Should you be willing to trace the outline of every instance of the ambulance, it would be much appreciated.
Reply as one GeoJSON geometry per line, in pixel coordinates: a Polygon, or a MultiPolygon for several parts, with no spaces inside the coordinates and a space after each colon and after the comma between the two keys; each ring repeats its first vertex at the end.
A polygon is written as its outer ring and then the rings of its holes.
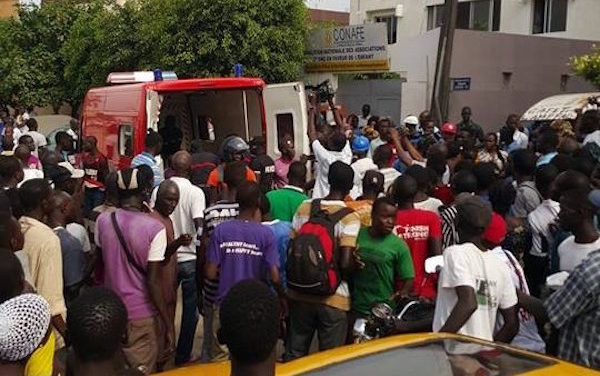
{"type": "Polygon", "coordinates": [[[275,159],[279,157],[278,140],[287,134],[293,137],[297,155],[310,153],[306,135],[307,123],[307,108],[304,84],[300,82],[266,85],[262,79],[241,77],[229,78],[178,79],[175,73],[155,71],[111,73],[107,79],[107,86],[90,89],[85,96],[81,113],[81,133],[83,137],[94,136],[98,139],[98,148],[108,159],[112,169],[119,169],[129,166],[133,157],[143,151],[146,134],[151,130],[158,131],[164,125],[166,117],[174,117],[176,126],[182,131],[181,149],[188,149],[192,140],[201,140],[203,150],[216,153],[223,139],[229,135],[236,134],[247,140],[257,136],[265,137],[268,154],[275,159]]]}

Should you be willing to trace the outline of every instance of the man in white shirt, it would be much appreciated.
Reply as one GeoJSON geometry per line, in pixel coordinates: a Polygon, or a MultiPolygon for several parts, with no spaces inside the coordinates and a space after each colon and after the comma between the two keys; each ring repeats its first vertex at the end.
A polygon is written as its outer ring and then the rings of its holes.
{"type": "Polygon", "coordinates": [[[35,151],[37,155],[39,149],[47,146],[47,140],[45,136],[38,132],[38,122],[33,118],[31,118],[26,121],[27,126],[29,130],[27,134],[33,138],[36,147],[35,151]]]}
{"type": "Polygon", "coordinates": [[[560,204],[551,198],[551,189],[554,181],[558,175],[558,170],[553,164],[547,164],[540,167],[536,170],[535,183],[536,188],[543,198],[542,203],[526,217],[532,232],[532,248],[524,257],[526,275],[531,289],[532,295],[539,297],[546,280],[548,265],[548,259],[554,246],[554,239],[551,226],[554,226],[560,210],[560,204]]]}
{"type": "Polygon", "coordinates": [[[457,222],[460,244],[447,248],[443,253],[444,265],[440,274],[437,299],[432,329],[437,332],[446,332],[463,334],[491,341],[510,343],[518,331],[517,302],[516,292],[512,283],[509,270],[505,264],[487,250],[483,243],[482,235],[490,222],[492,213],[491,208],[478,197],[469,197],[457,205],[457,222]],[[495,332],[496,318],[498,309],[504,320],[504,324],[500,330],[495,332]]]}
{"type": "Polygon", "coordinates": [[[590,253],[600,249],[600,235],[594,224],[594,219],[595,209],[588,197],[590,189],[573,189],[562,194],[560,201],[560,212],[558,216],[560,225],[564,230],[572,232],[573,235],[564,240],[558,247],[558,253],[560,260],[560,270],[570,272],[574,270],[590,253]]]}
{"type": "MultiPolygon", "coordinates": [[[[183,308],[180,333],[177,344],[177,351],[174,364],[180,365],[190,361],[196,327],[198,321],[197,304],[196,265],[197,259],[196,248],[202,235],[204,211],[206,207],[203,190],[193,185],[189,180],[192,162],[191,155],[185,151],[179,151],[173,155],[172,165],[175,175],[169,179],[176,184],[180,193],[180,198],[178,203],[170,217],[173,223],[174,237],[178,238],[185,233],[198,240],[186,246],[181,246],[177,251],[178,270],[177,275],[177,283],[182,285],[183,308]]],[[[155,199],[157,190],[155,189],[152,199],[155,199]]]]}
{"type": "Polygon", "coordinates": [[[371,158],[367,157],[367,153],[369,149],[369,140],[364,136],[355,136],[352,142],[352,150],[355,156],[358,158],[351,166],[354,171],[354,185],[350,193],[350,195],[354,200],[362,195],[362,184],[365,173],[369,170],[377,170],[378,168],[371,158]]]}
{"type": "MultiPolygon", "coordinates": [[[[330,187],[328,181],[329,166],[336,161],[342,161],[350,166],[352,159],[352,151],[344,133],[337,129],[328,134],[324,146],[318,138],[318,134],[314,123],[315,111],[316,111],[313,104],[309,110],[308,135],[317,164],[316,169],[316,176],[314,190],[313,188],[312,198],[322,198],[328,195],[330,187]]],[[[338,116],[336,106],[331,106],[335,116],[338,116]]]]}
{"type": "Polygon", "coordinates": [[[369,104],[364,104],[361,109],[362,115],[358,118],[359,120],[358,126],[361,128],[367,125],[370,116],[371,108],[369,104]]]}
{"type": "Polygon", "coordinates": [[[392,166],[393,158],[393,154],[391,146],[389,144],[385,144],[378,147],[375,151],[373,155],[373,161],[377,166],[380,173],[384,175],[384,192],[387,192],[389,187],[392,185],[396,178],[402,175],[396,170],[392,166]]]}

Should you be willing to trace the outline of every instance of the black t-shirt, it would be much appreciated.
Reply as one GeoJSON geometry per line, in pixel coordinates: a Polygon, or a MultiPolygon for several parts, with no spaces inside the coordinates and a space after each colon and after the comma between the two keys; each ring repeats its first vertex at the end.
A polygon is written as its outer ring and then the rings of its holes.
{"type": "Polygon", "coordinates": [[[275,166],[274,162],[272,158],[265,154],[257,156],[252,160],[250,164],[250,168],[254,171],[257,176],[258,181],[262,192],[266,193],[272,190],[274,180],[275,170],[275,166]]]}

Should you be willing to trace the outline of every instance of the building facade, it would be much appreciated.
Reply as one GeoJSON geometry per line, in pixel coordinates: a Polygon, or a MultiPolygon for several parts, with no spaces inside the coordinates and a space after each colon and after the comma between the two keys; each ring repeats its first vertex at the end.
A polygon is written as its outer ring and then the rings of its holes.
{"type": "MultiPolygon", "coordinates": [[[[482,31],[495,31],[504,33],[596,41],[600,39],[600,24],[597,20],[600,13],[600,1],[596,0],[459,0],[457,18],[457,28],[482,31]]],[[[422,34],[441,25],[444,20],[444,0],[351,0],[350,23],[355,24],[374,22],[385,22],[388,26],[388,39],[392,43],[400,37],[410,37],[422,34]]]]}
{"type": "MultiPolygon", "coordinates": [[[[488,130],[495,129],[504,122],[508,113],[521,113],[538,101],[548,96],[562,93],[598,91],[579,77],[573,76],[569,65],[570,57],[590,52],[595,40],[600,42],[600,23],[596,20],[600,12],[600,0],[459,0],[457,22],[450,75],[451,79],[469,82],[468,86],[457,87],[450,93],[448,121],[459,121],[462,106],[471,106],[478,122],[488,130]]],[[[401,117],[416,114],[430,106],[433,89],[440,30],[439,26],[444,22],[444,0],[351,0],[350,24],[386,22],[391,71],[400,72],[405,80],[402,87],[401,117]]]]}

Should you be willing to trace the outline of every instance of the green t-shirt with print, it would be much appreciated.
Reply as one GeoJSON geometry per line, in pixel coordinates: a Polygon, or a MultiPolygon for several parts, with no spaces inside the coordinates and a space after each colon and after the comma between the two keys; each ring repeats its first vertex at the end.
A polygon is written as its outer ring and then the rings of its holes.
{"type": "Polygon", "coordinates": [[[359,248],[358,254],[366,266],[354,274],[351,294],[353,311],[361,315],[368,315],[372,306],[378,303],[386,303],[395,308],[395,303],[390,299],[395,291],[395,283],[396,279],[405,280],[414,278],[414,272],[412,260],[409,249],[404,240],[392,234],[382,238],[375,238],[371,237],[367,228],[362,228],[358,234],[357,243],[359,248]]]}

